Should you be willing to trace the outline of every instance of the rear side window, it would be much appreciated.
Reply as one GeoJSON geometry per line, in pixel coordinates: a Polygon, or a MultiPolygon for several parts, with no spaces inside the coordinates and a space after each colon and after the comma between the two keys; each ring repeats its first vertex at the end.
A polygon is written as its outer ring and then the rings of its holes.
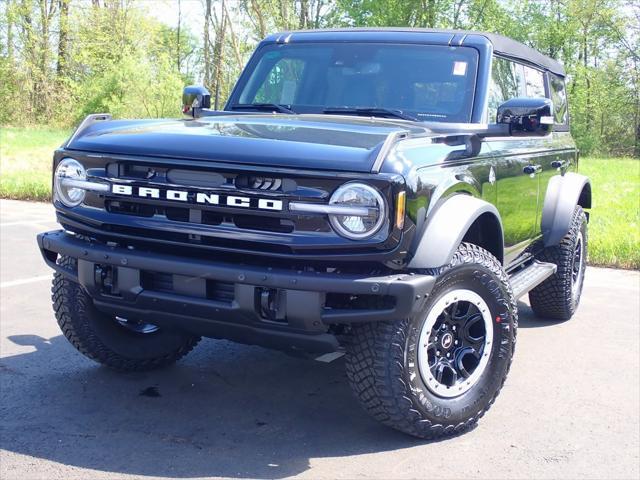
{"type": "Polygon", "coordinates": [[[549,76],[549,82],[551,97],[554,108],[554,121],[556,124],[565,125],[568,123],[568,116],[567,99],[565,83],[563,78],[550,73],[549,76]]]}
{"type": "Polygon", "coordinates": [[[544,76],[543,72],[539,70],[527,66],[523,66],[524,72],[524,96],[529,97],[545,97],[544,76]]]}
{"type": "MultiPolygon", "coordinates": [[[[495,122],[497,110],[498,106],[504,102],[513,98],[520,97],[546,97],[544,74],[542,71],[501,57],[493,57],[491,79],[489,87],[488,110],[488,122],[495,122]]],[[[566,98],[564,103],[566,111],[566,98]]]]}

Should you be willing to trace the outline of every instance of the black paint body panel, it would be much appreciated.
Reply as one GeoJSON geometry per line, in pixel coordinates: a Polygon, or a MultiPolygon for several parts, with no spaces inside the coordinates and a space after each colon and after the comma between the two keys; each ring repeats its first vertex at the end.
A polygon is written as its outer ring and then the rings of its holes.
{"type": "Polygon", "coordinates": [[[49,265],[83,284],[99,309],[110,314],[137,317],[170,328],[179,324],[195,333],[282,348],[327,352],[339,347],[332,327],[362,321],[395,320],[411,314],[428,295],[436,279],[420,274],[425,266],[408,267],[418,248],[430,248],[423,235],[435,211],[454,195],[468,195],[492,205],[501,232],[497,254],[507,270],[518,265],[542,243],[541,219],[547,186],[553,177],[577,170],[577,150],[566,125],[544,136],[511,136],[488,131],[486,110],[494,51],[544,70],[548,88],[548,71],[563,75],[560,64],[510,40],[476,32],[360,29],[354,30],[287,32],[269,37],[259,45],[231,95],[228,106],[236,103],[263,46],[291,42],[362,42],[464,46],[478,50],[479,60],[470,124],[433,124],[396,119],[314,114],[300,115],[203,111],[200,117],[175,120],[132,120],[96,121],[81,128],[55,153],[53,168],[64,158],[74,158],[87,169],[88,181],[160,189],[191,189],[221,196],[240,195],[250,199],[272,199],[282,203],[282,210],[274,211],[178,202],[159,198],[124,197],[110,192],[88,192],[84,204],[70,209],[54,198],[58,221],[68,233],[54,232],[39,236],[38,243],[49,265]],[[337,188],[354,180],[377,188],[389,208],[383,226],[370,238],[354,241],[335,233],[326,214],[302,213],[288,208],[290,201],[326,205],[337,188]],[[260,317],[259,298],[265,289],[287,297],[286,322],[260,317]],[[97,269],[116,269],[124,294],[107,295],[89,278],[97,269]],[[144,285],[144,275],[159,275],[157,286],[168,279],[177,285],[175,292],[157,291],[144,285]],[[58,254],[79,258],[78,271],[65,273],[54,262],[58,254]],[[406,194],[406,216],[396,219],[398,195],[406,194]],[[233,291],[232,301],[226,304],[213,293],[233,291]],[[255,177],[278,188],[253,188],[255,177]],[[192,292],[181,291],[185,277],[190,277],[192,292]],[[357,308],[363,301],[373,301],[374,308],[357,308]]]}

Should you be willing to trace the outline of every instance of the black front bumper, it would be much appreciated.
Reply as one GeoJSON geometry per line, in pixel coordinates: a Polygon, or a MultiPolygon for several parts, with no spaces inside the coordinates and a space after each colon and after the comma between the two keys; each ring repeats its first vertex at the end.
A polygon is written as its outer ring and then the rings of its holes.
{"type": "Polygon", "coordinates": [[[49,266],[80,284],[92,298],[97,309],[111,314],[131,318],[169,328],[179,328],[201,335],[288,350],[305,350],[315,352],[328,352],[338,349],[337,337],[328,333],[330,325],[402,319],[410,316],[419,309],[435,284],[435,277],[411,274],[398,274],[374,277],[352,274],[304,272],[278,268],[239,265],[157,253],[87,241],[60,230],[38,234],[37,241],[44,258],[49,266]],[[344,298],[370,298],[372,302],[359,303],[357,308],[344,308],[351,305],[329,306],[327,300],[329,295],[340,295],[344,298]],[[144,284],[150,271],[170,279],[171,289],[156,289],[155,284],[144,284]],[[77,259],[77,270],[70,270],[56,263],[59,254],[77,259]],[[223,285],[227,293],[222,299],[208,294],[223,285]]]}

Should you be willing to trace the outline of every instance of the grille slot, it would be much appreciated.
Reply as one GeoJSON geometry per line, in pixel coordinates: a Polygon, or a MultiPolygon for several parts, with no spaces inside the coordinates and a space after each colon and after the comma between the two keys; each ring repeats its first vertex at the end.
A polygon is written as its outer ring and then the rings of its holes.
{"type": "Polygon", "coordinates": [[[170,293],[174,291],[173,282],[173,277],[171,274],[158,272],[146,271],[141,271],[141,286],[147,290],[170,293]]]}
{"type": "Polygon", "coordinates": [[[106,201],[106,210],[111,213],[116,213],[120,214],[144,217],[152,217],[156,212],[155,206],[145,204],[122,201],[106,201]]]}
{"type": "Polygon", "coordinates": [[[233,302],[235,295],[235,285],[232,283],[222,282],[211,280],[206,280],[206,295],[207,299],[213,300],[226,303],[230,303],[233,302]]]}
{"type": "Polygon", "coordinates": [[[169,220],[176,221],[185,222],[189,222],[189,209],[185,208],[171,207],[167,207],[163,210],[165,210],[165,215],[169,220]]]}
{"type": "Polygon", "coordinates": [[[234,215],[233,219],[234,223],[238,228],[285,233],[291,233],[294,229],[294,223],[290,220],[272,217],[248,215],[234,215]]]}

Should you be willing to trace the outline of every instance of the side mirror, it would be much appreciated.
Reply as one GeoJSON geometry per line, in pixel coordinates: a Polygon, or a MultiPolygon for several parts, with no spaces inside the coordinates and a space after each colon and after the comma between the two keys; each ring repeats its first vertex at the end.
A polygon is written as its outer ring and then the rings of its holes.
{"type": "Polygon", "coordinates": [[[547,135],[551,130],[554,122],[553,113],[553,105],[550,99],[540,97],[538,98],[513,98],[501,104],[497,110],[496,123],[501,124],[508,124],[510,128],[510,134],[515,136],[520,135],[547,135]]]}
{"type": "Polygon", "coordinates": [[[182,100],[184,114],[190,114],[194,117],[199,116],[197,111],[206,108],[210,108],[211,102],[211,97],[209,92],[204,86],[192,85],[184,88],[182,100]]]}

